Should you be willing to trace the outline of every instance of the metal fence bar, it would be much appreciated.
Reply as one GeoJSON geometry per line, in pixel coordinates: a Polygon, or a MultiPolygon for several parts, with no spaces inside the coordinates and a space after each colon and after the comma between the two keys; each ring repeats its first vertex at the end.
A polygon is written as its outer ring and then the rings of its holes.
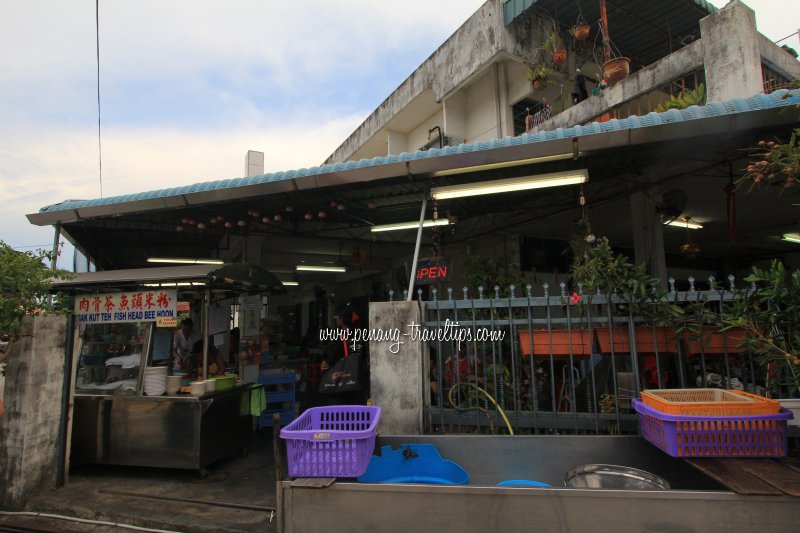
{"type": "MultiPolygon", "coordinates": [[[[463,363],[459,361],[459,343],[436,341],[437,395],[429,410],[428,423],[437,425],[436,431],[506,431],[507,424],[517,432],[612,432],[628,430],[631,413],[626,402],[643,388],[707,385],[711,376],[729,388],[737,377],[744,386],[756,392],[757,376],[753,358],[733,351],[727,344],[711,353],[701,344],[690,353],[684,350],[684,341],[669,337],[670,332],[651,320],[633,315],[629,305],[621,317],[618,312],[625,300],[615,295],[583,294],[582,288],[570,298],[563,283],[557,295],[550,295],[548,284],[542,284],[542,296],[535,296],[531,285],[518,296],[514,287],[501,295],[501,287],[492,287],[487,295],[481,286],[475,298],[463,287],[463,298],[455,299],[450,289],[446,299],[441,299],[435,290],[423,320],[425,328],[441,328],[448,322],[471,332],[468,342],[461,343],[463,363]],[[572,340],[557,346],[554,335],[558,332],[591,345],[591,350],[578,349],[572,340]],[[503,338],[478,336],[481,331],[502,334],[503,338]],[[599,333],[610,342],[600,349],[599,333]],[[451,389],[455,406],[450,402],[451,389]]],[[[697,290],[691,277],[688,291],[675,291],[674,280],[670,280],[669,302],[677,304],[700,301],[722,313],[722,305],[737,298],[732,289],[697,290]]]]}

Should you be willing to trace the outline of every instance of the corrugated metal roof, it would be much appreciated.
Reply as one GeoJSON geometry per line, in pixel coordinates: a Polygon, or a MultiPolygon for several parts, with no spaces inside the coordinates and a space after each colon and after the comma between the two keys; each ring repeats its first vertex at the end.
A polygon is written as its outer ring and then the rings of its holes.
{"type": "Polygon", "coordinates": [[[382,165],[476,152],[600,134],[616,131],[651,127],[660,125],[789,106],[800,103],[800,90],[789,91],[781,90],[767,95],[760,94],[748,99],[735,99],[723,102],[716,102],[680,110],[670,110],[662,113],[652,112],[643,116],[633,116],[620,120],[614,119],[607,122],[587,124],[495,140],[386,156],[279,172],[257,176],[214,181],[125,195],[88,200],[69,200],[42,208],[39,212],[48,213],[98,206],[105,206],[150,199],[173,197],[201,192],[233,189],[239,187],[285,181],[297,178],[339,173],[348,170],[373,168],[382,165]]]}

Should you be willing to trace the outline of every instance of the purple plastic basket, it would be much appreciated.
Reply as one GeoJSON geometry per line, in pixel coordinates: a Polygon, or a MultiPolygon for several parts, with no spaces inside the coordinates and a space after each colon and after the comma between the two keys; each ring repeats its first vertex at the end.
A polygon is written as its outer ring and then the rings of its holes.
{"type": "Polygon", "coordinates": [[[787,453],[787,421],[793,417],[792,413],[782,407],[778,414],[742,416],[688,416],[663,413],[646,405],[638,399],[633,399],[632,404],[638,414],[641,436],[672,457],[686,458],[693,457],[725,457],[734,458],[757,457],[784,457],[787,453]]]}
{"type": "Polygon", "coordinates": [[[299,417],[281,430],[280,435],[286,442],[288,462],[288,473],[290,477],[359,477],[366,471],[373,453],[381,411],[380,407],[352,405],[310,408],[299,417]]]}

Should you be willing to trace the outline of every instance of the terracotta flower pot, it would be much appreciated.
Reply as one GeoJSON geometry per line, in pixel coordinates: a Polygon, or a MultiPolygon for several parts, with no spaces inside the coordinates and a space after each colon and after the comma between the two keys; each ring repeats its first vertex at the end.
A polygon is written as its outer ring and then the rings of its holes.
{"type": "MultiPolygon", "coordinates": [[[[661,354],[677,352],[677,340],[672,329],[665,327],[635,326],[636,350],[638,354],[646,354],[657,353],[661,354]]],[[[597,327],[594,331],[600,353],[611,353],[611,337],[613,332],[613,345],[615,354],[630,353],[631,349],[630,335],[627,327],[614,327],[610,329],[606,327],[597,327]]]]}
{"type": "Polygon", "coordinates": [[[554,50],[552,53],[552,62],[556,65],[560,66],[566,63],[567,57],[567,50],[554,50]]]}
{"type": "Polygon", "coordinates": [[[542,90],[546,88],[547,86],[547,80],[538,78],[531,81],[533,90],[542,90]]]}
{"type": "Polygon", "coordinates": [[[574,329],[569,332],[565,330],[522,330],[518,331],[520,351],[523,356],[537,355],[542,356],[548,356],[552,353],[554,357],[562,359],[570,356],[570,347],[573,356],[591,355],[592,351],[592,340],[591,331],[587,329],[574,329]]]}
{"type": "Polygon", "coordinates": [[[589,38],[590,30],[590,25],[578,25],[572,28],[572,33],[573,37],[578,41],[583,41],[589,38]]]}
{"type": "Polygon", "coordinates": [[[743,349],[737,345],[740,345],[745,334],[745,330],[741,328],[734,328],[721,332],[720,331],[706,332],[701,339],[695,339],[683,338],[684,345],[683,350],[685,356],[711,355],[734,354],[742,353],[743,349]]]}
{"type": "Polygon", "coordinates": [[[610,60],[602,65],[602,73],[607,85],[611,86],[628,76],[630,71],[630,59],[625,57],[618,57],[610,60]]]}

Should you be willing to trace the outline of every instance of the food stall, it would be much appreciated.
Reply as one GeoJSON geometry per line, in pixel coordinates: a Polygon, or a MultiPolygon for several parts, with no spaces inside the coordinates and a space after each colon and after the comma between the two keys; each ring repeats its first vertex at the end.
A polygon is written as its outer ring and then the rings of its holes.
{"type": "Polygon", "coordinates": [[[209,334],[230,327],[231,303],[241,294],[262,294],[282,290],[280,281],[261,267],[242,264],[229,265],[200,265],[82,273],[55,284],[55,290],[74,296],[75,340],[73,346],[69,458],[72,465],[86,463],[193,469],[204,475],[206,466],[221,458],[245,452],[252,439],[251,393],[260,386],[242,383],[229,373],[208,391],[192,390],[185,386],[175,391],[166,389],[167,374],[183,375],[183,371],[173,371],[172,345],[180,310],[202,326],[196,340],[203,340],[202,364],[198,382],[208,383],[209,334]],[[215,329],[211,326],[215,314],[220,325],[215,329]]]}

